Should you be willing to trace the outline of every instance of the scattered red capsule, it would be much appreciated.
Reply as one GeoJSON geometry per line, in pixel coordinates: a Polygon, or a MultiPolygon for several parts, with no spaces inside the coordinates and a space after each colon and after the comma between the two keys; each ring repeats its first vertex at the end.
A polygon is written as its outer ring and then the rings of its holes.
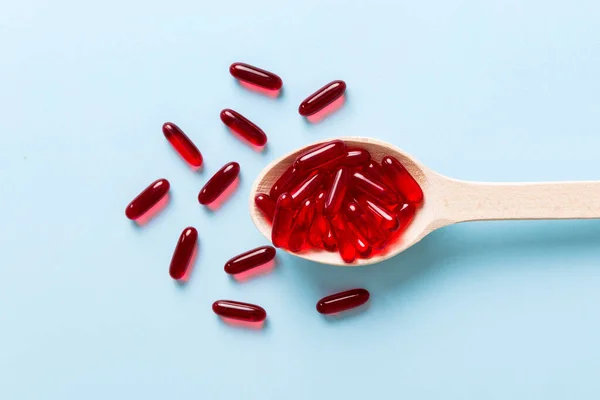
{"type": "Polygon", "coordinates": [[[322,189],[317,194],[315,197],[315,216],[312,224],[310,228],[309,233],[308,240],[311,245],[315,247],[320,247],[323,243],[323,239],[326,233],[327,227],[325,219],[323,215],[324,205],[325,199],[327,192],[322,189]]]}
{"type": "Polygon", "coordinates": [[[235,111],[230,109],[225,109],[220,112],[220,117],[223,123],[237,134],[255,146],[262,147],[267,143],[267,137],[263,130],[242,115],[235,111]]]}
{"type": "Polygon", "coordinates": [[[322,314],[333,314],[337,313],[358,307],[364,304],[369,300],[370,294],[366,289],[350,289],[352,290],[345,291],[322,298],[316,305],[317,311],[322,314]]]}
{"type": "Polygon", "coordinates": [[[399,224],[399,229],[404,230],[410,223],[414,217],[416,213],[416,206],[412,203],[405,203],[398,209],[396,213],[399,224]]]}
{"type": "Polygon", "coordinates": [[[170,265],[169,272],[170,275],[173,279],[178,280],[184,279],[193,261],[194,254],[197,248],[198,231],[193,227],[188,227],[183,230],[180,236],[174,251],[170,265]]]}
{"type": "Polygon", "coordinates": [[[305,99],[299,106],[299,111],[300,115],[307,117],[312,115],[318,112],[333,102],[344,94],[346,89],[346,83],[341,80],[336,80],[329,83],[318,90],[305,99]]]}
{"type": "Polygon", "coordinates": [[[368,165],[371,159],[371,155],[368,151],[364,149],[354,148],[348,148],[345,156],[342,161],[343,164],[347,166],[355,166],[368,165]]]}
{"type": "Polygon", "coordinates": [[[292,198],[293,206],[295,208],[299,207],[305,201],[314,194],[316,190],[320,187],[323,180],[325,176],[325,172],[317,172],[319,171],[313,173],[305,180],[289,192],[292,198]]]}
{"type": "Polygon", "coordinates": [[[313,199],[307,199],[302,205],[295,220],[295,224],[289,238],[289,249],[295,252],[301,251],[304,247],[308,239],[309,231],[315,216],[315,205],[313,199]]]}
{"type": "Polygon", "coordinates": [[[287,192],[279,196],[277,201],[273,220],[272,231],[272,242],[274,246],[279,248],[288,246],[289,236],[293,228],[294,218],[296,214],[296,210],[293,207],[291,196],[287,192]]]}
{"type": "Polygon", "coordinates": [[[344,166],[339,168],[338,168],[334,175],[333,181],[325,201],[324,208],[324,214],[329,217],[333,216],[338,213],[344,200],[348,188],[348,184],[350,177],[350,170],[344,166]]]}
{"type": "Polygon", "coordinates": [[[389,156],[387,156],[382,159],[382,169],[392,180],[395,184],[396,188],[408,202],[419,204],[423,201],[423,193],[421,188],[414,178],[410,174],[402,164],[396,158],[389,156]]]}
{"type": "Polygon", "coordinates": [[[275,210],[275,201],[268,195],[263,193],[259,193],[259,194],[255,196],[255,204],[260,211],[262,212],[269,222],[272,222],[275,210]]]}
{"type": "Polygon", "coordinates": [[[224,269],[227,274],[234,275],[242,273],[265,264],[273,260],[276,254],[276,249],[271,246],[263,246],[248,251],[238,255],[228,260],[224,267],[224,269]]]}
{"type": "Polygon", "coordinates": [[[221,317],[245,322],[254,323],[261,322],[266,319],[266,312],[261,306],[241,302],[226,300],[219,300],[214,302],[212,306],[213,312],[221,317]]]}
{"type": "Polygon", "coordinates": [[[230,67],[230,74],[237,79],[260,87],[269,90],[275,91],[281,89],[283,83],[281,78],[277,75],[273,73],[245,63],[235,62],[230,67]]]}
{"type": "Polygon", "coordinates": [[[224,165],[218,172],[213,175],[200,191],[198,197],[199,204],[207,205],[215,201],[235,180],[238,176],[240,169],[238,162],[231,162],[224,165]]]}
{"type": "Polygon", "coordinates": [[[199,168],[203,162],[203,158],[200,152],[193,142],[189,138],[177,125],[171,122],[167,122],[163,124],[162,129],[163,133],[166,138],[179,154],[189,165],[195,168],[199,168]]]}
{"type": "Polygon", "coordinates": [[[169,192],[170,184],[168,180],[164,179],[158,179],[152,183],[146,188],[135,198],[129,204],[126,208],[125,213],[127,218],[131,220],[135,220],[141,217],[160,201],[169,192]]]}
{"type": "Polygon", "coordinates": [[[307,176],[307,172],[298,170],[292,165],[283,173],[273,185],[270,190],[270,196],[272,199],[276,199],[283,193],[288,191],[292,189],[305,179],[307,176]]]}
{"type": "Polygon", "coordinates": [[[398,219],[395,214],[390,212],[382,205],[378,201],[373,198],[364,196],[359,198],[359,202],[363,208],[369,211],[377,226],[386,231],[393,232],[399,228],[399,223],[398,219]]]}
{"type": "Polygon", "coordinates": [[[294,163],[294,167],[300,170],[312,170],[323,166],[331,162],[338,160],[346,155],[346,146],[344,142],[340,140],[335,140],[313,147],[298,156],[294,163]]]}
{"type": "Polygon", "coordinates": [[[347,263],[352,263],[356,258],[356,249],[352,240],[350,233],[342,216],[339,214],[329,220],[333,231],[333,234],[336,240],[338,251],[342,259],[347,263]]]}
{"type": "Polygon", "coordinates": [[[389,204],[396,204],[399,200],[398,195],[391,189],[373,177],[363,172],[357,171],[352,176],[351,183],[354,187],[373,198],[379,199],[382,203],[389,204]]]}

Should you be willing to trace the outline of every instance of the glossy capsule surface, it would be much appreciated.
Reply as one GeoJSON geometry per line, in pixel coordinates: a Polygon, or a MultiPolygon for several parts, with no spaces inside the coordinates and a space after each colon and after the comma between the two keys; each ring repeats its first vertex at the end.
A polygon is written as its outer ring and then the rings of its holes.
{"type": "Polygon", "coordinates": [[[275,91],[281,89],[283,83],[281,78],[277,75],[273,73],[245,63],[235,62],[230,67],[230,74],[237,79],[260,87],[269,90],[275,91]]]}
{"type": "Polygon", "coordinates": [[[367,195],[377,199],[383,203],[388,204],[396,204],[399,200],[398,194],[391,189],[373,177],[364,172],[357,171],[352,175],[351,182],[353,186],[367,195]]]}
{"type": "Polygon", "coordinates": [[[389,211],[379,202],[376,199],[365,196],[359,198],[359,202],[364,209],[370,212],[368,215],[370,215],[372,220],[375,221],[376,225],[382,229],[390,232],[394,231],[398,229],[400,225],[398,219],[394,213],[389,211]]]}
{"type": "Polygon", "coordinates": [[[232,258],[226,262],[224,269],[227,274],[234,275],[245,272],[263,265],[273,260],[276,254],[276,249],[271,246],[261,246],[238,255],[232,258]]]}
{"type": "Polygon", "coordinates": [[[175,124],[171,122],[167,122],[162,125],[162,130],[165,137],[182,158],[191,166],[198,169],[203,163],[203,158],[200,152],[196,146],[182,130],[175,124]]]}
{"type": "Polygon", "coordinates": [[[238,162],[231,162],[224,165],[218,172],[213,175],[200,191],[198,196],[198,200],[202,205],[207,205],[215,201],[235,180],[238,176],[240,169],[238,162]]]}
{"type": "Polygon", "coordinates": [[[346,146],[344,142],[340,140],[334,140],[314,147],[303,153],[298,156],[293,165],[299,170],[310,170],[318,168],[335,161],[345,156],[346,154],[346,146]]]}
{"type": "Polygon", "coordinates": [[[289,240],[289,246],[290,250],[297,252],[303,249],[307,241],[311,225],[314,219],[315,211],[315,203],[314,199],[310,198],[304,201],[299,210],[289,240]]]}
{"type": "Polygon", "coordinates": [[[410,223],[413,219],[416,213],[416,208],[415,204],[411,203],[406,203],[399,207],[396,212],[397,220],[398,218],[399,229],[404,230],[410,223]]]}
{"type": "Polygon", "coordinates": [[[225,109],[220,112],[220,117],[223,123],[241,137],[255,146],[262,147],[267,143],[267,137],[263,130],[255,124],[242,115],[235,111],[230,109],[225,109]]]}
{"type": "Polygon", "coordinates": [[[289,192],[292,198],[293,207],[298,207],[307,199],[315,193],[315,192],[321,185],[326,173],[317,171],[310,175],[307,179],[302,182],[289,192]]]}
{"type": "Polygon", "coordinates": [[[306,117],[317,113],[343,95],[346,89],[346,83],[341,80],[335,80],[324,86],[309,96],[299,105],[299,114],[306,117]]]}
{"type": "Polygon", "coordinates": [[[362,169],[369,175],[373,177],[379,181],[383,183],[391,189],[396,190],[394,182],[385,174],[380,164],[373,160],[370,160],[362,169]]]}
{"type": "Polygon", "coordinates": [[[369,220],[363,207],[356,201],[352,200],[345,204],[343,210],[346,218],[359,233],[360,235],[369,245],[378,250],[384,249],[387,244],[387,239],[383,233],[376,224],[378,223],[374,218],[369,220]]]}
{"type": "Polygon", "coordinates": [[[246,322],[255,323],[264,321],[266,318],[266,311],[261,307],[257,305],[235,301],[227,300],[218,300],[213,303],[212,308],[214,313],[221,317],[246,322]]]}
{"type": "Polygon", "coordinates": [[[323,214],[325,198],[327,193],[324,189],[320,189],[317,193],[315,197],[315,215],[313,221],[309,230],[308,240],[311,245],[315,247],[321,247],[323,243],[323,239],[326,232],[327,227],[324,215],[323,214]]]}
{"type": "Polygon", "coordinates": [[[277,201],[273,221],[271,237],[273,245],[280,248],[283,247],[287,248],[288,246],[289,237],[293,228],[294,220],[296,214],[296,210],[293,207],[291,196],[287,193],[283,193],[279,197],[277,201]]]}
{"type": "Polygon", "coordinates": [[[352,222],[345,222],[348,228],[352,234],[352,241],[356,249],[358,256],[362,258],[368,258],[372,253],[372,247],[369,243],[365,236],[360,232],[352,222]]]}
{"type": "Polygon", "coordinates": [[[358,307],[364,304],[368,301],[370,296],[369,292],[365,289],[359,288],[361,289],[353,289],[328,296],[319,300],[316,306],[317,311],[322,314],[334,314],[358,307]]]}
{"type": "Polygon", "coordinates": [[[329,219],[336,242],[338,251],[342,259],[347,263],[352,263],[356,258],[356,249],[352,240],[351,234],[341,214],[339,214],[330,219],[329,219]]]}
{"type": "Polygon", "coordinates": [[[179,281],[185,277],[192,263],[194,254],[197,248],[198,231],[193,227],[187,227],[182,232],[177,242],[171,261],[169,269],[169,273],[172,278],[179,281]]]}
{"type": "Polygon", "coordinates": [[[269,194],[272,199],[277,199],[282,193],[287,192],[295,187],[305,179],[308,175],[308,171],[300,171],[292,165],[281,175],[273,185],[270,190],[269,194]]]}
{"type": "Polygon", "coordinates": [[[146,213],[169,193],[170,185],[169,181],[165,179],[158,179],[152,183],[130,202],[125,211],[126,217],[131,220],[135,220],[141,217],[146,213]]]}
{"type": "Polygon", "coordinates": [[[343,165],[350,166],[355,166],[368,165],[371,159],[371,155],[367,150],[358,148],[348,148],[345,156],[341,162],[343,165]]]}
{"type": "Polygon", "coordinates": [[[387,156],[382,159],[382,169],[394,183],[396,188],[408,202],[419,204],[423,201],[423,192],[420,186],[401,163],[396,158],[389,156],[387,156]]]}
{"type": "Polygon", "coordinates": [[[329,217],[338,213],[344,200],[348,187],[350,176],[350,171],[348,167],[342,166],[335,171],[332,184],[325,200],[324,207],[324,214],[329,217]]]}
{"type": "Polygon", "coordinates": [[[324,218],[325,224],[326,225],[325,234],[323,237],[323,247],[328,251],[332,252],[337,250],[337,242],[330,222],[328,219],[324,218]]]}
{"type": "Polygon", "coordinates": [[[270,222],[272,222],[275,210],[275,202],[268,194],[260,193],[255,196],[255,204],[257,207],[267,219],[270,222]]]}

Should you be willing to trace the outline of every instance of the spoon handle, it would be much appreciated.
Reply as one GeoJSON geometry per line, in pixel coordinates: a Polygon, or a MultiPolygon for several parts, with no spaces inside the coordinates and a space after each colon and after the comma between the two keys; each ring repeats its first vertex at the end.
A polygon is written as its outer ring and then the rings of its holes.
{"type": "Polygon", "coordinates": [[[450,179],[443,181],[443,191],[439,197],[438,212],[451,223],[488,220],[552,219],[587,219],[600,218],[600,181],[575,182],[537,183],[487,183],[469,182],[450,179]]]}

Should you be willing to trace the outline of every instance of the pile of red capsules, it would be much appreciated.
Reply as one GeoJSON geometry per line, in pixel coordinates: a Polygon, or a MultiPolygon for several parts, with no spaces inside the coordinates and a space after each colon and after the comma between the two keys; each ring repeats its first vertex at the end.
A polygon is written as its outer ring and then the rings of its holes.
{"type": "Polygon", "coordinates": [[[275,246],[286,248],[294,252],[318,249],[337,251],[346,263],[352,263],[357,258],[368,258],[385,251],[388,244],[394,241],[408,227],[414,216],[417,208],[423,201],[423,193],[419,185],[398,160],[391,156],[383,157],[381,164],[377,163],[366,149],[348,147],[342,140],[334,140],[308,149],[297,157],[292,164],[271,187],[269,194],[261,193],[256,196],[255,203],[272,225],[272,241],[275,246]]]}
{"type": "MultiPolygon", "coordinates": [[[[368,257],[384,249],[408,224],[414,215],[416,206],[422,202],[423,195],[419,186],[398,161],[391,157],[385,157],[380,165],[371,159],[369,152],[363,149],[348,148],[344,142],[337,140],[314,147],[298,157],[293,164],[272,187],[269,194],[261,194],[256,197],[256,204],[273,224],[272,242],[276,246],[299,252],[311,247],[334,251],[338,249],[343,259],[350,264],[357,257],[368,257]]],[[[126,217],[142,226],[168,204],[170,182],[162,177],[152,183],[130,202],[125,211],[126,217]]],[[[326,85],[305,99],[299,107],[299,113],[314,123],[341,106],[347,84],[337,80],[326,85]]],[[[198,202],[215,210],[235,188],[240,170],[238,162],[229,162],[216,172],[199,191],[198,202]]],[[[198,231],[190,225],[182,231],[175,247],[169,269],[170,276],[180,282],[188,281],[198,248],[198,231]]],[[[244,86],[276,98],[282,86],[282,79],[275,74],[243,63],[233,63],[229,71],[244,86]]],[[[237,255],[225,263],[224,272],[239,278],[273,264],[276,252],[273,246],[262,246],[237,255]]],[[[213,303],[213,311],[227,321],[255,324],[262,324],[266,318],[266,311],[258,305],[228,300],[218,300],[213,303]]],[[[226,108],[220,114],[221,121],[239,138],[253,147],[263,148],[267,141],[267,136],[258,126],[236,111],[226,108]]],[[[175,123],[166,122],[162,128],[164,136],[184,160],[195,170],[202,168],[203,156],[191,139],[175,123]]],[[[353,289],[325,297],[317,302],[317,311],[323,314],[333,314],[360,306],[368,301],[370,294],[364,289],[353,289]]]]}

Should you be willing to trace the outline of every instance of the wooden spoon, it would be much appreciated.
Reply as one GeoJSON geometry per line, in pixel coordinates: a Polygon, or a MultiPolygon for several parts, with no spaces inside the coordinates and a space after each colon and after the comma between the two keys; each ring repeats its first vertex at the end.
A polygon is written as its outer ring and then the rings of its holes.
{"type": "MultiPolygon", "coordinates": [[[[384,252],[367,259],[357,259],[353,264],[346,264],[336,252],[328,252],[324,250],[312,250],[299,253],[290,253],[302,258],[321,263],[342,266],[368,265],[380,262],[392,257],[418,242],[432,231],[448,225],[470,221],[497,220],[550,219],[585,219],[600,218],[600,181],[541,183],[483,183],[462,181],[446,177],[428,168],[397,147],[376,139],[359,137],[341,137],[350,146],[360,147],[369,151],[374,160],[380,162],[383,157],[388,155],[397,158],[418,182],[424,193],[424,202],[410,225],[398,240],[389,244],[384,252]]],[[[257,228],[267,239],[271,240],[271,227],[253,201],[257,193],[268,193],[273,184],[305,148],[292,152],[270,163],[256,178],[250,193],[250,215],[257,228]]],[[[314,144],[325,143],[328,139],[314,144]]]]}

